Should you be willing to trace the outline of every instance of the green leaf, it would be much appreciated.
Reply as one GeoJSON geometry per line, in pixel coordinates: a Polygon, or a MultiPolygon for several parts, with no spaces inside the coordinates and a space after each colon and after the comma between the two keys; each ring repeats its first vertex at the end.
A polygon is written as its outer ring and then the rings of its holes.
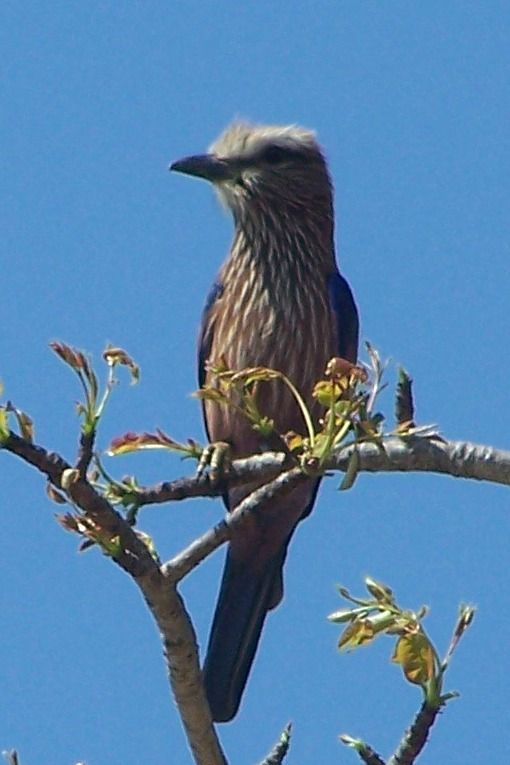
{"type": "Polygon", "coordinates": [[[5,442],[9,439],[10,431],[8,421],[8,414],[5,407],[0,407],[0,444],[5,442]]]}
{"type": "Polygon", "coordinates": [[[356,614],[356,609],[345,609],[334,612],[327,617],[328,621],[335,623],[342,623],[351,622],[355,618],[356,614]]]}
{"type": "Polygon", "coordinates": [[[394,653],[392,657],[393,662],[401,665],[403,671],[406,678],[410,683],[419,685],[424,688],[434,677],[436,668],[435,664],[434,651],[427,636],[421,631],[401,636],[397,642],[394,653]]]}
{"type": "Polygon", "coordinates": [[[385,604],[394,604],[394,596],[390,587],[370,577],[365,577],[365,585],[369,593],[379,602],[385,604]]]}
{"type": "Polygon", "coordinates": [[[27,414],[20,409],[16,407],[9,401],[6,406],[6,411],[13,413],[16,419],[20,431],[21,437],[30,443],[33,443],[34,431],[33,421],[27,414]]]}
{"type": "Polygon", "coordinates": [[[352,650],[367,643],[372,641],[374,637],[374,629],[369,619],[356,619],[348,625],[341,635],[337,645],[340,650],[352,650]]]}

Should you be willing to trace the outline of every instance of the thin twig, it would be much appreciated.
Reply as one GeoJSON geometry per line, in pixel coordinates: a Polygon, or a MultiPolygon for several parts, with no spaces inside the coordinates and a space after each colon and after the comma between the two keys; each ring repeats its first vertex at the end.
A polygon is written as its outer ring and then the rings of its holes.
{"type": "Polygon", "coordinates": [[[78,469],[79,473],[82,478],[85,477],[92,459],[95,439],[95,431],[91,430],[89,433],[81,431],[80,444],[78,456],[76,463],[76,469],[78,469]]]}
{"type": "Polygon", "coordinates": [[[289,749],[290,743],[292,724],[288,723],[275,745],[267,756],[259,765],[281,765],[289,749]]]}
{"type": "Polygon", "coordinates": [[[252,457],[235,460],[229,468],[228,475],[221,481],[212,481],[207,473],[200,477],[196,475],[158,484],[152,487],[141,488],[137,491],[136,500],[138,506],[182,500],[193,497],[215,497],[220,496],[225,492],[226,482],[229,488],[238,485],[249,483],[253,480],[270,480],[281,472],[288,459],[288,455],[281,452],[266,452],[252,457]]]}
{"type": "MultiPolygon", "coordinates": [[[[145,544],[106,499],[97,493],[87,480],[79,479],[70,485],[67,491],[72,501],[112,537],[118,538],[119,553],[115,557],[115,561],[132,576],[136,577],[157,570],[157,565],[145,544]]],[[[56,488],[62,490],[62,473],[72,467],[62,457],[24,439],[11,432],[8,438],[2,445],[4,449],[16,455],[36,468],[47,477],[56,488]]]]}
{"type": "Polygon", "coordinates": [[[386,765],[385,761],[383,760],[377,752],[368,745],[365,745],[364,748],[357,751],[358,755],[365,765],[386,765]]]}
{"type": "Polygon", "coordinates": [[[425,746],[430,731],[441,709],[442,705],[438,707],[430,707],[424,702],[410,727],[405,733],[396,751],[388,761],[388,765],[412,765],[425,746]]]}
{"type": "Polygon", "coordinates": [[[8,764],[9,765],[20,765],[19,760],[18,754],[16,750],[11,750],[7,751],[3,751],[2,754],[6,760],[8,764]]]}
{"type": "Polygon", "coordinates": [[[355,750],[359,757],[365,765],[386,765],[384,760],[372,747],[361,740],[353,737],[347,734],[340,735],[340,740],[347,746],[355,750]]]}
{"type": "Polygon", "coordinates": [[[232,530],[244,524],[248,515],[264,511],[264,505],[277,494],[281,496],[289,491],[302,481],[307,479],[300,469],[296,467],[283,473],[270,482],[256,489],[240,502],[232,512],[218,524],[194,541],[186,548],[162,566],[162,573],[172,581],[179,581],[185,576],[212,552],[229,539],[232,530]]]}

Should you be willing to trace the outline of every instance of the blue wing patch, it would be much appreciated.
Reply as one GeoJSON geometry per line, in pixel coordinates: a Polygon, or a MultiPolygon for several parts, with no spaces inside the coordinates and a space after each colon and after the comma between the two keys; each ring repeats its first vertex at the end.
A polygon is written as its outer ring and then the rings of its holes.
{"type": "Polygon", "coordinates": [[[338,355],[352,363],[356,363],[358,346],[359,326],[358,311],[351,290],[346,280],[337,271],[328,277],[328,287],[331,305],[336,320],[337,338],[338,345],[337,349],[338,355]]]}
{"type": "Polygon", "coordinates": [[[202,387],[205,381],[205,363],[209,357],[213,339],[213,326],[210,321],[210,312],[216,300],[220,298],[223,292],[223,285],[218,282],[214,282],[207,296],[205,305],[203,310],[198,343],[198,374],[199,386],[202,387]]]}

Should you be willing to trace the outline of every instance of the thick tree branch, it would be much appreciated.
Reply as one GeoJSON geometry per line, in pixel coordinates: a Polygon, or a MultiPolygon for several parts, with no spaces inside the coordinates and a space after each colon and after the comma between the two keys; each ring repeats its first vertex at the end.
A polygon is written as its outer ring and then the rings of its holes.
{"type": "MultiPolygon", "coordinates": [[[[394,436],[385,438],[382,447],[372,443],[364,443],[357,447],[360,459],[359,472],[428,472],[446,474],[454,477],[481,480],[510,486],[510,452],[489,446],[463,441],[452,441],[413,436],[402,438],[394,436]]],[[[346,471],[354,446],[343,449],[328,462],[327,468],[346,471]]]]}
{"type": "MultiPolygon", "coordinates": [[[[116,563],[131,575],[140,589],[159,628],[171,684],[185,730],[197,765],[225,765],[226,761],[213,725],[201,678],[196,638],[191,621],[180,596],[175,589],[175,584],[165,577],[147,547],[133,529],[93,487],[82,477],[68,485],[67,493],[74,504],[113,538],[118,538],[117,552],[112,556],[116,563]]],[[[62,490],[62,477],[65,471],[70,469],[70,465],[60,457],[11,433],[2,448],[20,457],[43,473],[58,489],[62,490]]]]}
{"type": "Polygon", "coordinates": [[[171,686],[194,759],[197,765],[223,765],[227,763],[213,725],[202,681],[196,636],[191,620],[181,597],[173,584],[158,571],[158,575],[149,575],[139,578],[137,582],[160,631],[171,686]]]}
{"type": "MultiPolygon", "coordinates": [[[[326,471],[337,470],[346,473],[354,448],[358,451],[359,459],[358,472],[422,472],[437,473],[468,479],[483,480],[510,486],[510,452],[485,445],[479,445],[464,441],[451,441],[415,436],[404,437],[388,436],[380,445],[369,442],[343,448],[324,465],[326,471]]],[[[242,484],[257,480],[271,481],[288,462],[288,456],[283,453],[268,452],[234,461],[224,482],[214,483],[206,476],[199,477],[193,476],[140,489],[136,496],[139,506],[196,497],[211,497],[220,496],[224,493],[226,483],[230,486],[242,484]]]]}

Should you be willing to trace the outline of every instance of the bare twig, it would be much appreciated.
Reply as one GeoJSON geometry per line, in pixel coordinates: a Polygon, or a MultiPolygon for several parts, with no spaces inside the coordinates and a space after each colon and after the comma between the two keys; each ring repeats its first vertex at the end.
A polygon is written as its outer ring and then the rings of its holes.
{"type": "Polygon", "coordinates": [[[16,750],[11,750],[7,751],[3,751],[2,754],[6,760],[8,764],[9,765],[20,765],[19,760],[18,754],[16,750]]]}
{"type": "MultiPolygon", "coordinates": [[[[100,496],[85,479],[80,479],[69,485],[67,492],[72,501],[112,537],[117,537],[119,541],[119,553],[114,559],[122,568],[135,577],[157,570],[157,565],[147,547],[134,531],[104,497],[100,496]]],[[[40,446],[31,443],[11,432],[8,438],[2,445],[4,449],[18,456],[35,467],[48,478],[55,487],[62,489],[63,472],[72,468],[60,455],[48,452],[40,446]]]]}
{"type": "Polygon", "coordinates": [[[397,385],[395,408],[395,420],[398,426],[410,426],[414,425],[414,405],[412,387],[412,380],[406,371],[400,367],[397,385]]]}
{"type": "Polygon", "coordinates": [[[256,489],[239,503],[237,507],[223,520],[218,524],[192,543],[180,553],[162,566],[162,570],[167,577],[173,581],[178,581],[186,575],[213,551],[228,539],[232,530],[245,523],[247,515],[263,511],[265,504],[277,494],[281,496],[289,491],[306,478],[300,469],[296,467],[281,474],[270,482],[256,489]]]}
{"type": "Polygon", "coordinates": [[[258,765],[281,765],[289,749],[290,744],[291,730],[292,725],[289,722],[271,751],[263,761],[258,765]]]}
{"type": "Polygon", "coordinates": [[[385,761],[380,757],[376,751],[372,749],[369,745],[365,745],[362,749],[358,750],[358,754],[363,762],[367,765],[386,765],[385,761]]]}
{"type": "Polygon", "coordinates": [[[288,460],[288,455],[280,452],[267,452],[248,458],[238,459],[230,465],[228,473],[228,481],[214,481],[206,474],[200,477],[196,475],[158,484],[153,487],[140,488],[136,494],[136,501],[139,506],[182,500],[192,497],[212,497],[221,496],[225,491],[225,483],[228,482],[229,487],[249,483],[254,480],[270,480],[280,473],[288,460]]]}
{"type": "Polygon", "coordinates": [[[425,746],[430,731],[440,711],[442,705],[431,707],[425,701],[410,727],[405,733],[396,751],[388,761],[388,765],[412,765],[425,746]]]}
{"type": "Polygon", "coordinates": [[[355,750],[359,757],[365,765],[386,765],[385,760],[369,745],[360,739],[356,739],[347,734],[340,735],[340,740],[346,745],[355,750]]]}
{"type": "Polygon", "coordinates": [[[91,430],[90,432],[82,432],[80,438],[80,445],[78,457],[76,464],[76,468],[79,472],[81,477],[85,477],[86,474],[92,460],[95,437],[95,430],[91,430]]]}

